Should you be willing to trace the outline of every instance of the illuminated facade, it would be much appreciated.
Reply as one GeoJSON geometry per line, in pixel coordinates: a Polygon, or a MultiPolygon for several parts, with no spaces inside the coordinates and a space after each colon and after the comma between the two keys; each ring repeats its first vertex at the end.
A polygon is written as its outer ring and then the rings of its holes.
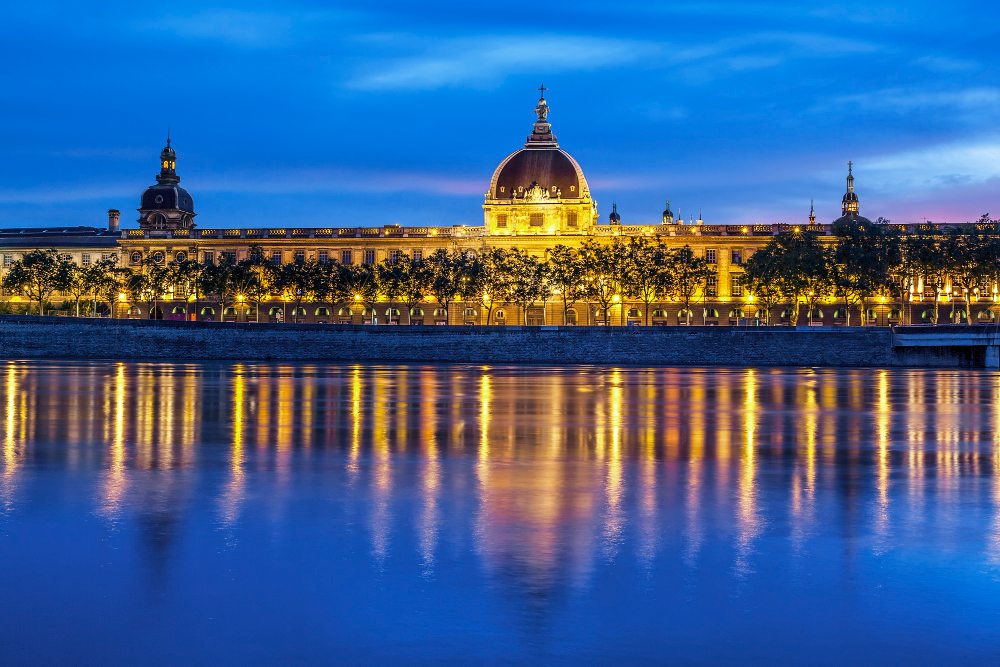
{"type": "MultiPolygon", "coordinates": [[[[107,230],[87,228],[95,246],[118,243],[122,265],[137,269],[148,259],[158,263],[193,258],[205,263],[245,259],[254,245],[275,263],[335,260],[344,264],[378,263],[400,252],[416,257],[427,256],[439,249],[479,251],[485,247],[518,248],[540,256],[557,244],[575,247],[588,239],[607,241],[616,237],[656,237],[672,248],[689,245],[697,256],[706,258],[713,274],[696,296],[692,314],[683,313],[683,305],[667,300],[650,305],[649,321],[654,324],[736,324],[754,311],[753,298],[742,288],[743,267],[748,258],[780,232],[800,228],[795,224],[706,225],[700,216],[687,222],[673,213],[668,199],[660,220],[650,224],[626,225],[614,205],[605,224],[599,224],[598,208],[582,168],[558,143],[548,118],[549,106],[543,90],[535,109],[536,119],[524,146],[503,159],[492,175],[483,202],[483,226],[406,227],[398,225],[345,228],[328,227],[202,228],[196,226],[193,196],[178,184],[177,155],[169,139],[160,156],[160,172],[141,196],[137,229],[117,231],[117,217],[107,230]]],[[[207,299],[196,305],[179,290],[166,295],[159,312],[149,313],[145,304],[128,304],[125,313],[134,317],[270,321],[291,317],[287,300],[276,294],[255,312],[252,306],[227,306],[224,313],[207,299]]],[[[373,315],[379,323],[485,324],[485,317],[474,304],[455,303],[447,314],[429,300],[407,316],[398,314],[401,304],[387,304],[373,315]]],[[[373,318],[357,303],[304,303],[295,320],[361,324],[373,318]]],[[[522,313],[514,305],[499,305],[490,323],[564,324],[562,303],[556,298],[522,313]]],[[[608,319],[611,324],[637,324],[647,321],[643,303],[617,302],[608,319]]],[[[577,303],[567,315],[565,324],[602,324],[603,313],[597,304],[577,303]]],[[[844,218],[860,219],[860,202],[854,186],[853,164],[849,164],[842,210],[844,218]]],[[[868,323],[884,325],[903,321],[901,307],[883,303],[869,308],[868,323]]],[[[844,308],[828,300],[810,320],[814,324],[840,324],[848,319],[844,308]]],[[[19,241],[61,249],[59,238],[45,235],[46,230],[21,230],[34,232],[19,241]]],[[[818,224],[813,209],[801,226],[818,231],[825,242],[833,243],[832,224],[818,224]]],[[[917,285],[912,321],[919,321],[935,303],[933,295],[921,306],[923,285],[917,285]]],[[[17,249],[3,245],[12,235],[0,233],[0,252],[8,263],[16,257],[17,249]]],[[[772,315],[771,322],[789,322],[789,308],[772,315]]]]}

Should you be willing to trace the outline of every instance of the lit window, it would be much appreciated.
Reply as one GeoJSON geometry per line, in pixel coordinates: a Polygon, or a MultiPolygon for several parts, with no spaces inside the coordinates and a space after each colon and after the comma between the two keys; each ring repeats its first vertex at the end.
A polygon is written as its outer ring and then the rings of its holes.
{"type": "Polygon", "coordinates": [[[5,254],[3,257],[3,266],[8,267],[12,266],[14,262],[14,259],[12,255],[5,254]]]}
{"type": "Polygon", "coordinates": [[[535,227],[542,227],[544,220],[543,214],[539,213],[532,213],[529,218],[529,222],[530,226],[535,227]]]}
{"type": "Polygon", "coordinates": [[[571,212],[567,214],[567,226],[570,228],[577,228],[577,212],[571,212]]]}
{"type": "Polygon", "coordinates": [[[497,228],[507,228],[507,214],[498,214],[497,217],[497,228]]]}
{"type": "Polygon", "coordinates": [[[713,248],[707,248],[706,251],[706,261],[710,264],[717,264],[717,250],[713,248]]]}
{"type": "Polygon", "coordinates": [[[717,276],[713,275],[709,275],[706,281],[706,296],[711,297],[717,297],[717,276]]]}
{"type": "Polygon", "coordinates": [[[731,276],[731,295],[735,297],[743,297],[743,288],[742,275],[736,274],[731,276]]]}
{"type": "Polygon", "coordinates": [[[731,263],[738,266],[743,264],[743,260],[742,259],[743,255],[742,250],[738,249],[733,249],[731,252],[731,263]]]}
{"type": "Polygon", "coordinates": [[[82,254],[81,259],[81,265],[84,266],[89,266],[91,263],[91,255],[89,254],[82,254]]]}
{"type": "Polygon", "coordinates": [[[415,261],[422,261],[423,257],[423,254],[422,250],[414,250],[412,254],[412,259],[415,261]]]}

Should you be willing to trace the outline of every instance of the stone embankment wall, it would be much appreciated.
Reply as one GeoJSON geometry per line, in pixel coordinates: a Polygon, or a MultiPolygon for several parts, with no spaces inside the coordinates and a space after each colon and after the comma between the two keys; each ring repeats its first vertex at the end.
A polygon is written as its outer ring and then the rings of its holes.
{"type": "Polygon", "coordinates": [[[976,366],[974,355],[940,348],[927,348],[902,354],[895,352],[889,328],[831,327],[599,327],[367,326],[169,322],[18,316],[0,316],[0,359],[75,359],[383,362],[430,362],[659,365],[774,366],[976,366]]]}

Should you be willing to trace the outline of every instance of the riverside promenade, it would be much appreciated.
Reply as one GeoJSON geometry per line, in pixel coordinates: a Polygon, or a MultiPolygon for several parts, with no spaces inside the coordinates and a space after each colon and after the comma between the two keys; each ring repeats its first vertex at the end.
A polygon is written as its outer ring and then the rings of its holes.
{"type": "Polygon", "coordinates": [[[217,360],[248,361],[385,362],[725,366],[928,367],[996,367],[997,327],[959,326],[923,327],[660,327],[370,326],[299,324],[215,323],[22,316],[0,316],[0,359],[217,360]]]}

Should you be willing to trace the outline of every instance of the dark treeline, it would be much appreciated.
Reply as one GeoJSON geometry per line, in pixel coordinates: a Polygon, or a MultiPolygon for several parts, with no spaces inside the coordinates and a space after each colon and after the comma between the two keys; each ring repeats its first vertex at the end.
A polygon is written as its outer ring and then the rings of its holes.
{"type": "MultiPolygon", "coordinates": [[[[227,252],[219,263],[202,263],[192,259],[165,262],[154,254],[134,267],[122,267],[112,258],[82,267],[54,250],[33,250],[13,264],[4,278],[3,289],[27,297],[43,315],[56,292],[63,296],[63,308],[78,314],[115,314],[122,305],[146,304],[148,313],[158,313],[160,302],[191,302],[198,313],[201,304],[217,304],[224,313],[235,306],[257,319],[261,303],[279,301],[292,307],[292,319],[298,321],[305,303],[339,306],[364,305],[367,321],[377,322],[378,303],[401,308],[407,322],[421,302],[434,301],[445,313],[455,303],[479,305],[489,325],[498,306],[518,306],[525,324],[530,307],[552,301],[560,304],[564,323],[569,323],[571,309],[579,303],[592,307],[597,322],[623,325],[626,304],[640,304],[647,325],[653,304],[672,303],[681,305],[680,318],[690,324],[693,304],[713,302],[718,278],[714,266],[688,246],[671,248],[655,237],[618,237],[604,244],[587,239],[577,248],[555,244],[542,258],[519,249],[438,250],[426,256],[411,256],[396,250],[378,264],[354,264],[300,259],[288,264],[274,263],[259,247],[253,246],[245,259],[237,261],[227,252]]],[[[993,300],[1000,271],[1000,234],[997,223],[985,216],[976,224],[908,235],[886,221],[846,220],[835,225],[833,243],[807,228],[779,233],[749,258],[742,273],[734,272],[734,280],[743,288],[728,301],[744,305],[767,324],[775,308],[782,308],[788,322],[797,322],[803,310],[811,321],[821,304],[842,303],[849,325],[852,306],[860,313],[859,324],[863,324],[873,300],[898,304],[903,314],[914,300],[951,303],[953,314],[960,305],[993,300]]],[[[937,306],[930,320],[937,322],[937,306]]]]}

